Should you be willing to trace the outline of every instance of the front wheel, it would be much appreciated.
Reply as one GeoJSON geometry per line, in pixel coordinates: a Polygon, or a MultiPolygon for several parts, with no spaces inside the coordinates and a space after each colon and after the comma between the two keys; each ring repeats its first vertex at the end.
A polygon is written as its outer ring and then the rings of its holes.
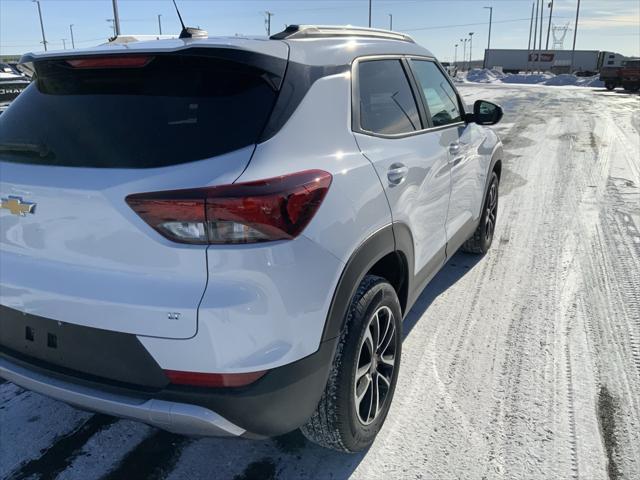
{"type": "Polygon", "coordinates": [[[616,84],[613,82],[605,82],[605,88],[610,91],[614,90],[616,88],[616,84]]]}
{"type": "Polygon", "coordinates": [[[400,305],[395,290],[385,279],[368,274],[361,283],[351,302],[344,328],[339,341],[334,361],[327,385],[315,412],[300,430],[308,439],[324,447],[347,452],[362,451],[371,445],[385,420],[394,394],[400,363],[402,322],[400,305]]]}
{"type": "Polygon", "coordinates": [[[496,173],[492,172],[491,174],[489,187],[487,191],[483,205],[483,209],[479,223],[472,237],[467,240],[462,246],[462,250],[469,253],[482,254],[486,254],[490,248],[492,243],[497,219],[499,179],[496,173]]]}

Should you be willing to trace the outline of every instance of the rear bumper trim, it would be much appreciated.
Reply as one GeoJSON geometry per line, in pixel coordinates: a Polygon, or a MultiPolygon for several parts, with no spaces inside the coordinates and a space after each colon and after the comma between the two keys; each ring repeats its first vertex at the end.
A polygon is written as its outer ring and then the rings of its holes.
{"type": "Polygon", "coordinates": [[[135,420],[178,434],[206,436],[242,436],[246,431],[212,411],[200,406],[156,399],[146,399],[126,396],[103,391],[67,382],[32,371],[11,362],[5,358],[0,358],[0,377],[5,379],[21,387],[53,398],[83,409],[135,420]]]}

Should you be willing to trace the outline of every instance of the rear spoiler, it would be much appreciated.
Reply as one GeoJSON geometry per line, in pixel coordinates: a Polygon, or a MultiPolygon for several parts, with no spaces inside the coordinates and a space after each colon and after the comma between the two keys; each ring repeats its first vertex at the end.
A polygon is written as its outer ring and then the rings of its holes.
{"type": "Polygon", "coordinates": [[[212,47],[190,46],[173,50],[137,49],[128,50],[124,48],[117,48],[111,51],[109,47],[98,50],[73,53],[66,51],[60,51],[49,54],[28,53],[23,55],[18,63],[22,69],[28,72],[32,77],[36,72],[36,65],[40,62],[66,60],[77,60],[111,56],[120,57],[131,55],[135,56],[146,55],[151,55],[155,57],[169,55],[182,55],[206,57],[231,61],[253,67],[265,72],[265,78],[276,91],[280,89],[288,60],[279,57],[240,48],[227,47],[223,48],[212,47]]]}

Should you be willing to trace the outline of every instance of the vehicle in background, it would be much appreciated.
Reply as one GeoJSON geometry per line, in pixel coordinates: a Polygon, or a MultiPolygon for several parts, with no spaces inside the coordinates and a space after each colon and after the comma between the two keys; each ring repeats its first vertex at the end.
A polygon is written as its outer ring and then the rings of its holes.
{"type": "Polygon", "coordinates": [[[126,35],[120,35],[113,37],[109,38],[107,42],[103,45],[114,44],[126,44],[134,42],[138,42],[158,40],[176,39],[179,36],[175,35],[156,35],[134,34],[130,34],[126,35]]]}
{"type": "Polygon", "coordinates": [[[441,64],[450,77],[455,78],[458,70],[456,65],[448,62],[442,62],[441,64]]]}
{"type": "Polygon", "coordinates": [[[593,50],[576,50],[573,59],[573,69],[572,66],[572,50],[545,50],[540,52],[523,49],[486,49],[484,66],[490,69],[500,65],[505,73],[519,73],[532,68],[557,74],[574,73],[579,76],[586,76],[595,75],[604,68],[619,67],[626,58],[618,53],[593,50]]]}
{"type": "Polygon", "coordinates": [[[613,90],[617,87],[622,85],[621,81],[620,72],[620,67],[604,67],[600,73],[599,79],[604,82],[606,90],[613,90]]]}
{"type": "Polygon", "coordinates": [[[9,64],[5,63],[0,63],[0,113],[6,110],[10,104],[23,90],[27,88],[30,82],[29,78],[13,67],[9,64]]]}
{"type": "Polygon", "coordinates": [[[622,67],[620,71],[621,82],[624,89],[629,91],[636,92],[640,89],[640,59],[632,59],[624,62],[622,67]]]}
{"type": "Polygon", "coordinates": [[[624,61],[621,66],[613,67],[606,67],[601,70],[600,75],[600,80],[604,82],[606,89],[611,91],[618,87],[622,87],[626,90],[634,92],[640,90],[640,59],[629,59],[631,60],[624,61]]]}

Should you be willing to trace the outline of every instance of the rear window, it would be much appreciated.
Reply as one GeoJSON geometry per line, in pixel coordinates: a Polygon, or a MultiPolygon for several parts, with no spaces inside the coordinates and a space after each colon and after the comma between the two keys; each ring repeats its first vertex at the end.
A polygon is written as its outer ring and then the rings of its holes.
{"type": "Polygon", "coordinates": [[[50,60],[36,63],[36,79],[0,118],[0,159],[6,161],[76,167],[120,168],[146,168],[168,166],[213,157],[253,144],[257,141],[274,105],[277,93],[270,76],[256,67],[228,60],[186,55],[159,55],[148,59],[143,67],[73,68],[67,60],[50,60]]]}

